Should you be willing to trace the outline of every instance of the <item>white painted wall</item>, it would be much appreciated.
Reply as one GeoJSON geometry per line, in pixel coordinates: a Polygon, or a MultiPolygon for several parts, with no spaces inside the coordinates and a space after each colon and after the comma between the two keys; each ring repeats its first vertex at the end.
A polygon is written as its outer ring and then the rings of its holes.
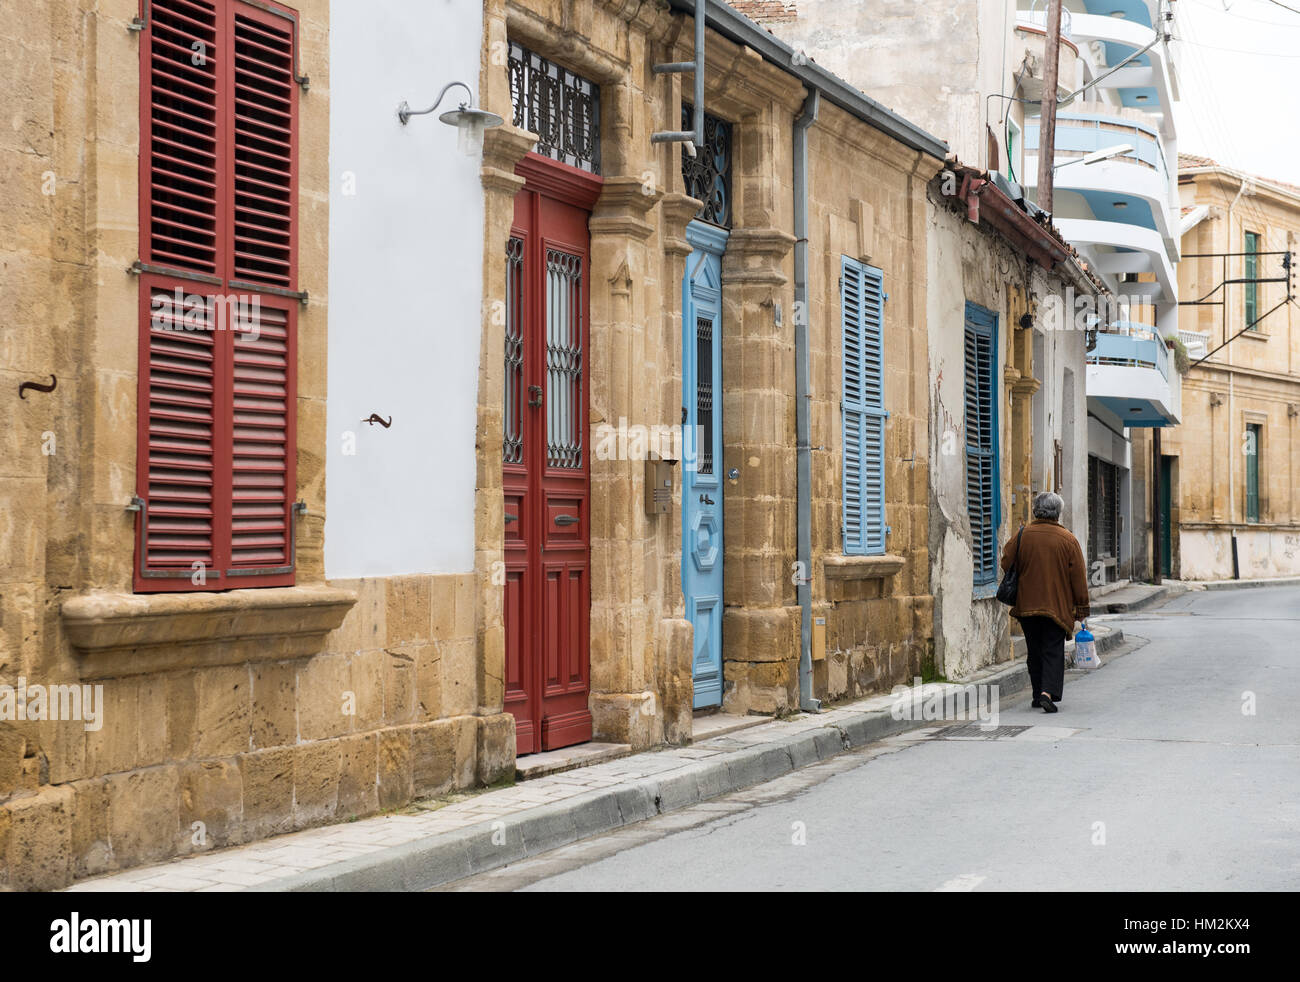
{"type": "Polygon", "coordinates": [[[403,99],[419,110],[431,105],[444,84],[457,79],[468,84],[478,97],[483,5],[459,0],[332,0],[330,48],[330,236],[325,559],[327,578],[463,572],[473,569],[476,402],[482,311],[483,204],[478,160],[458,153],[457,132],[436,117],[464,99],[463,89],[450,92],[437,113],[400,124],[395,113],[403,99]],[[391,429],[360,424],[374,412],[393,420],[391,429]],[[355,435],[355,455],[345,455],[347,434],[355,435]]]}
{"type": "MultiPolygon", "coordinates": [[[[1300,534],[1280,530],[1239,528],[1235,532],[1238,542],[1238,562],[1241,579],[1296,576],[1300,574],[1300,534]]],[[[1180,568],[1182,578],[1188,580],[1224,580],[1233,578],[1231,538],[1234,533],[1228,529],[1190,529],[1183,527],[1180,531],[1180,568]]]]}

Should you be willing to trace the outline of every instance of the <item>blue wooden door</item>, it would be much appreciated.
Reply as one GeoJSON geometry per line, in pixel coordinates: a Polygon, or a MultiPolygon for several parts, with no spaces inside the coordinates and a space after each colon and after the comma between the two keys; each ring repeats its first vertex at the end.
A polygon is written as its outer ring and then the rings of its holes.
{"type": "Polygon", "coordinates": [[[694,248],[687,260],[683,291],[683,400],[684,404],[683,467],[683,550],[682,577],[687,616],[694,626],[694,709],[721,705],[723,684],[722,636],[723,590],[723,465],[721,379],[721,258],[729,234],[723,229],[695,220],[687,228],[687,239],[694,248]]]}

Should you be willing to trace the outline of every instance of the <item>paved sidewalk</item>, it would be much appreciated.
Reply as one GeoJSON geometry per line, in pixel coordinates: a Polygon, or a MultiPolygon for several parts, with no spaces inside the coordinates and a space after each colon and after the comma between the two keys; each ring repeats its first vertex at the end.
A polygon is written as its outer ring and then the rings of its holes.
{"type": "MultiPolygon", "coordinates": [[[[401,812],[293,833],[167,863],[78,882],[67,889],[72,892],[190,892],[260,890],[419,890],[436,886],[762,782],[905,730],[926,725],[926,720],[894,720],[888,693],[821,713],[765,722],[680,747],[622,757],[530,780],[505,788],[416,803],[401,812]]],[[[975,683],[996,686],[1002,700],[1029,686],[1024,662],[1020,660],[989,669],[957,685],[934,683],[921,687],[924,698],[975,683]]],[[[1105,633],[1116,644],[1123,634],[1116,629],[1105,633]]]]}

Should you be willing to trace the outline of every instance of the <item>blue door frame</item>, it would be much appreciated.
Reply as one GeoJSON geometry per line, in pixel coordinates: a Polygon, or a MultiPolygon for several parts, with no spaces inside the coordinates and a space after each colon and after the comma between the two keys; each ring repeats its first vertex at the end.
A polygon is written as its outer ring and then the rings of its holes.
{"type": "Polygon", "coordinates": [[[685,236],[694,249],[687,260],[683,286],[683,400],[684,410],[682,502],[683,534],[682,583],[687,616],[694,628],[693,679],[695,709],[721,706],[723,685],[722,630],[723,600],[723,479],[721,336],[721,260],[728,238],[727,230],[699,221],[690,222],[685,236]]]}

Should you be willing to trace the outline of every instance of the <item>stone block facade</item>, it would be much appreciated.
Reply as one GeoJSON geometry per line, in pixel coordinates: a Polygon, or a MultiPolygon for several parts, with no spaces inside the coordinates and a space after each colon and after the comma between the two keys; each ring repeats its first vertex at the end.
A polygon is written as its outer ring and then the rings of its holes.
{"type": "Polygon", "coordinates": [[[514,773],[513,719],[502,713],[499,675],[485,674],[483,652],[494,644],[475,573],[325,583],[323,560],[328,214],[329,0],[299,0],[299,59],[312,84],[299,98],[299,284],[311,297],[299,316],[297,497],[307,508],[298,520],[295,587],[211,594],[132,594],[135,516],[126,510],[136,484],[139,281],[127,271],[139,257],[140,35],[127,29],[140,12],[137,0],[114,0],[89,7],[39,0],[0,18],[0,50],[14,123],[0,135],[4,340],[0,344],[0,373],[10,420],[0,452],[0,686],[99,686],[98,727],[78,720],[0,719],[0,887],[50,889],[83,877],[402,806],[415,797],[492,782],[514,773]],[[46,382],[57,375],[55,391],[18,393],[21,382],[46,382]]]}

